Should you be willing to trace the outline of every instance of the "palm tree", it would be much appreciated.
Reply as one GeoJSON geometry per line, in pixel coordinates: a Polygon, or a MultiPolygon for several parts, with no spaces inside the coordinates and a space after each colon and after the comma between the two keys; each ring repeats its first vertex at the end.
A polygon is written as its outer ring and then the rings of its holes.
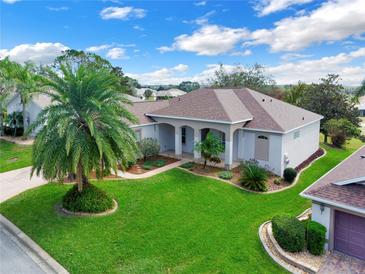
{"type": "Polygon", "coordinates": [[[0,68],[3,79],[11,82],[14,88],[15,92],[19,94],[22,106],[22,112],[24,124],[24,136],[28,125],[26,111],[27,106],[31,100],[32,97],[35,93],[40,92],[38,84],[38,77],[35,72],[35,65],[29,62],[23,65],[10,61],[8,57],[1,61],[0,68]]]}
{"type": "Polygon", "coordinates": [[[359,100],[359,98],[363,96],[365,96],[365,79],[364,79],[361,84],[361,85],[355,92],[355,97],[354,95],[355,100],[358,104],[359,100]]]}
{"type": "Polygon", "coordinates": [[[14,84],[13,82],[6,79],[2,76],[0,71],[0,73],[0,136],[4,135],[4,130],[3,126],[4,122],[3,120],[4,116],[4,112],[6,111],[7,104],[8,104],[11,97],[11,92],[14,88],[14,84]]]}
{"type": "Polygon", "coordinates": [[[297,106],[300,106],[303,101],[304,97],[305,97],[305,93],[308,87],[306,84],[299,81],[297,85],[292,86],[285,92],[284,99],[286,102],[297,106]]]}
{"type": "Polygon", "coordinates": [[[138,148],[134,132],[127,124],[136,121],[136,117],[126,110],[124,104],[129,102],[120,90],[120,79],[105,68],[98,68],[84,64],[73,64],[67,63],[61,65],[58,71],[46,68],[42,77],[42,86],[48,88],[49,92],[44,91],[52,100],[52,104],[41,111],[36,120],[27,131],[39,128],[33,147],[33,164],[32,173],[42,174],[47,180],[62,179],[70,173],[76,173],[79,193],[83,190],[84,185],[88,183],[88,176],[91,171],[113,170],[117,173],[117,165],[125,166],[128,161],[136,159],[138,152],[138,148]]]}

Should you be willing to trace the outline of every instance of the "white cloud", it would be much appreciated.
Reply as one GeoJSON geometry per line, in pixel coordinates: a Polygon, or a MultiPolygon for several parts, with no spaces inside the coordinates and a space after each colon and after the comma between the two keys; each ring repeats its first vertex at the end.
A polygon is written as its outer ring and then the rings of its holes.
{"type": "Polygon", "coordinates": [[[195,2],[194,5],[197,6],[205,6],[207,2],[208,1],[201,1],[199,2],[195,2]]]}
{"type": "Polygon", "coordinates": [[[208,21],[209,17],[213,16],[216,12],[217,11],[213,10],[204,14],[204,15],[192,20],[183,20],[182,22],[186,24],[191,24],[204,25],[208,24],[208,21]]]}
{"type": "Polygon", "coordinates": [[[361,65],[355,66],[351,64],[352,61],[359,58],[365,59],[365,48],[360,48],[360,49],[347,53],[343,53],[333,56],[324,57],[319,59],[305,60],[300,60],[296,62],[291,62],[280,64],[281,65],[267,67],[267,72],[272,75],[273,75],[278,84],[291,84],[295,83],[299,80],[306,82],[318,82],[319,78],[326,76],[329,73],[339,74],[343,80],[344,85],[358,85],[365,76],[365,62],[361,65]]]}
{"type": "Polygon", "coordinates": [[[275,28],[271,29],[260,29],[251,33],[251,42],[246,42],[245,45],[251,45],[266,44],[270,46],[273,51],[295,51],[306,47],[314,43],[338,41],[353,35],[357,36],[365,32],[365,7],[364,0],[332,0],[323,4],[317,9],[313,11],[308,15],[293,17],[289,17],[275,23],[275,28]]]}
{"type": "Polygon", "coordinates": [[[283,10],[284,10],[291,6],[304,4],[312,2],[314,0],[258,0],[254,8],[255,10],[259,12],[259,16],[263,16],[283,10]]]}
{"type": "Polygon", "coordinates": [[[134,29],[140,31],[144,31],[144,28],[138,25],[134,25],[133,28],[134,29]]]}
{"type": "Polygon", "coordinates": [[[47,7],[48,10],[53,11],[65,11],[69,9],[70,8],[66,6],[63,6],[59,7],[47,7]]]}
{"type": "Polygon", "coordinates": [[[248,31],[243,28],[232,28],[224,27],[216,25],[205,25],[190,35],[185,34],[175,37],[175,42],[170,46],[163,46],[158,49],[161,53],[178,50],[183,51],[194,52],[200,55],[212,56],[221,54],[226,53],[230,51],[235,47],[237,43],[248,37],[248,31]]]}
{"type": "Polygon", "coordinates": [[[121,59],[126,59],[129,57],[127,56],[126,55],[126,50],[123,48],[118,47],[114,47],[107,51],[106,56],[114,60],[121,59]]]}
{"type": "Polygon", "coordinates": [[[184,64],[178,64],[177,66],[173,67],[174,70],[178,72],[185,72],[189,69],[188,65],[184,64]]]}
{"type": "Polygon", "coordinates": [[[9,4],[13,4],[20,1],[21,0],[2,0],[3,2],[9,4]]]}
{"type": "Polygon", "coordinates": [[[62,54],[62,52],[70,48],[60,43],[38,43],[34,44],[22,44],[15,47],[11,49],[0,49],[0,58],[4,58],[8,56],[12,60],[21,63],[28,61],[34,62],[38,64],[48,64],[52,62],[54,58],[62,54]]]}
{"type": "MultiPolygon", "coordinates": [[[[266,72],[272,75],[278,84],[296,84],[299,80],[310,83],[313,82],[318,82],[321,77],[325,77],[329,73],[337,73],[341,76],[343,85],[359,85],[364,78],[365,74],[365,61],[360,65],[354,65],[350,62],[361,58],[365,60],[365,47],[348,53],[343,53],[333,56],[324,57],[319,59],[305,60],[300,60],[293,62],[289,62],[274,66],[266,66],[266,72]]],[[[202,72],[189,76],[185,74],[181,74],[178,68],[186,66],[184,73],[188,69],[187,65],[178,65],[174,67],[160,69],[150,72],[139,74],[126,74],[136,79],[143,84],[177,84],[183,81],[196,81],[203,84],[213,77],[215,72],[219,68],[219,64],[208,64],[202,72]]],[[[234,65],[225,65],[222,66],[229,73],[233,72],[238,68],[234,65]]],[[[245,69],[241,65],[240,69],[245,69]]]]}
{"type": "Polygon", "coordinates": [[[243,56],[248,56],[252,55],[252,51],[248,49],[247,49],[243,51],[236,51],[231,53],[232,56],[241,56],[245,57],[243,56]]]}
{"type": "Polygon", "coordinates": [[[308,58],[312,56],[313,55],[308,54],[292,53],[288,53],[283,55],[280,57],[283,61],[288,61],[292,60],[308,58]]]}
{"type": "Polygon", "coordinates": [[[105,20],[112,19],[127,20],[131,18],[141,18],[145,17],[146,13],[146,10],[138,8],[128,6],[126,7],[108,7],[103,9],[100,13],[101,18],[105,20]]]}
{"type": "Polygon", "coordinates": [[[110,44],[101,44],[103,45],[93,46],[89,47],[85,49],[86,51],[93,52],[99,52],[106,49],[110,48],[113,46],[110,44]]]}

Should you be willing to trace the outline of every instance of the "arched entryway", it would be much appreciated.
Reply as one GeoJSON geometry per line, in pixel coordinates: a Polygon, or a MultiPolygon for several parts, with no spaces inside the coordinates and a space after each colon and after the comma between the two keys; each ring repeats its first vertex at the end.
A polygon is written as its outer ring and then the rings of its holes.
{"type": "Polygon", "coordinates": [[[195,147],[194,140],[194,130],[192,127],[188,126],[182,126],[181,129],[181,137],[182,153],[187,154],[191,154],[191,156],[194,152],[194,145],[195,147]]]}
{"type": "Polygon", "coordinates": [[[162,123],[158,125],[159,139],[158,137],[160,144],[160,152],[175,151],[175,137],[174,139],[175,133],[175,127],[169,124],[165,123],[162,123]]]}

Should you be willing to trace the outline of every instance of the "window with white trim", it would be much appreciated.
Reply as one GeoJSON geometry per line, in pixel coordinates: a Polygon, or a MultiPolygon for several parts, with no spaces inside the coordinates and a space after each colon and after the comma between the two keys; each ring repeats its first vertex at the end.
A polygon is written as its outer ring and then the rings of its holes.
{"type": "Polygon", "coordinates": [[[184,127],[182,127],[181,132],[182,144],[186,144],[186,128],[184,127]]]}
{"type": "Polygon", "coordinates": [[[141,129],[139,129],[135,130],[135,132],[136,138],[138,142],[141,141],[142,138],[141,129]]]}

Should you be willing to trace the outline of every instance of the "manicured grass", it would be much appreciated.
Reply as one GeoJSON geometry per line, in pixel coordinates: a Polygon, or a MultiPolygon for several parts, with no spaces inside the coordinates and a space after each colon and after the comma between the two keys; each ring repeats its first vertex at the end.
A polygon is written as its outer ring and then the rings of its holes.
{"type": "Polygon", "coordinates": [[[317,161],[308,169],[303,172],[296,186],[283,192],[263,195],[249,193],[215,180],[196,176],[179,169],[175,169],[148,179],[135,181],[130,180],[106,181],[95,184],[115,197],[120,207],[114,215],[100,217],[66,217],[55,213],[55,204],[60,202],[63,196],[70,186],[50,184],[26,192],[0,205],[0,211],[24,231],[72,273],[281,273],[286,272],[272,261],[262,247],[258,237],[258,226],[278,213],[298,214],[310,206],[310,201],[302,198],[298,194],[308,186],[360,146],[360,142],[352,142],[347,149],[336,149],[325,146],[328,154],[317,161]]]}
{"type": "Polygon", "coordinates": [[[9,142],[0,139],[0,172],[4,172],[12,170],[17,169],[31,165],[31,158],[32,146],[24,145],[19,145],[9,142]]]}

